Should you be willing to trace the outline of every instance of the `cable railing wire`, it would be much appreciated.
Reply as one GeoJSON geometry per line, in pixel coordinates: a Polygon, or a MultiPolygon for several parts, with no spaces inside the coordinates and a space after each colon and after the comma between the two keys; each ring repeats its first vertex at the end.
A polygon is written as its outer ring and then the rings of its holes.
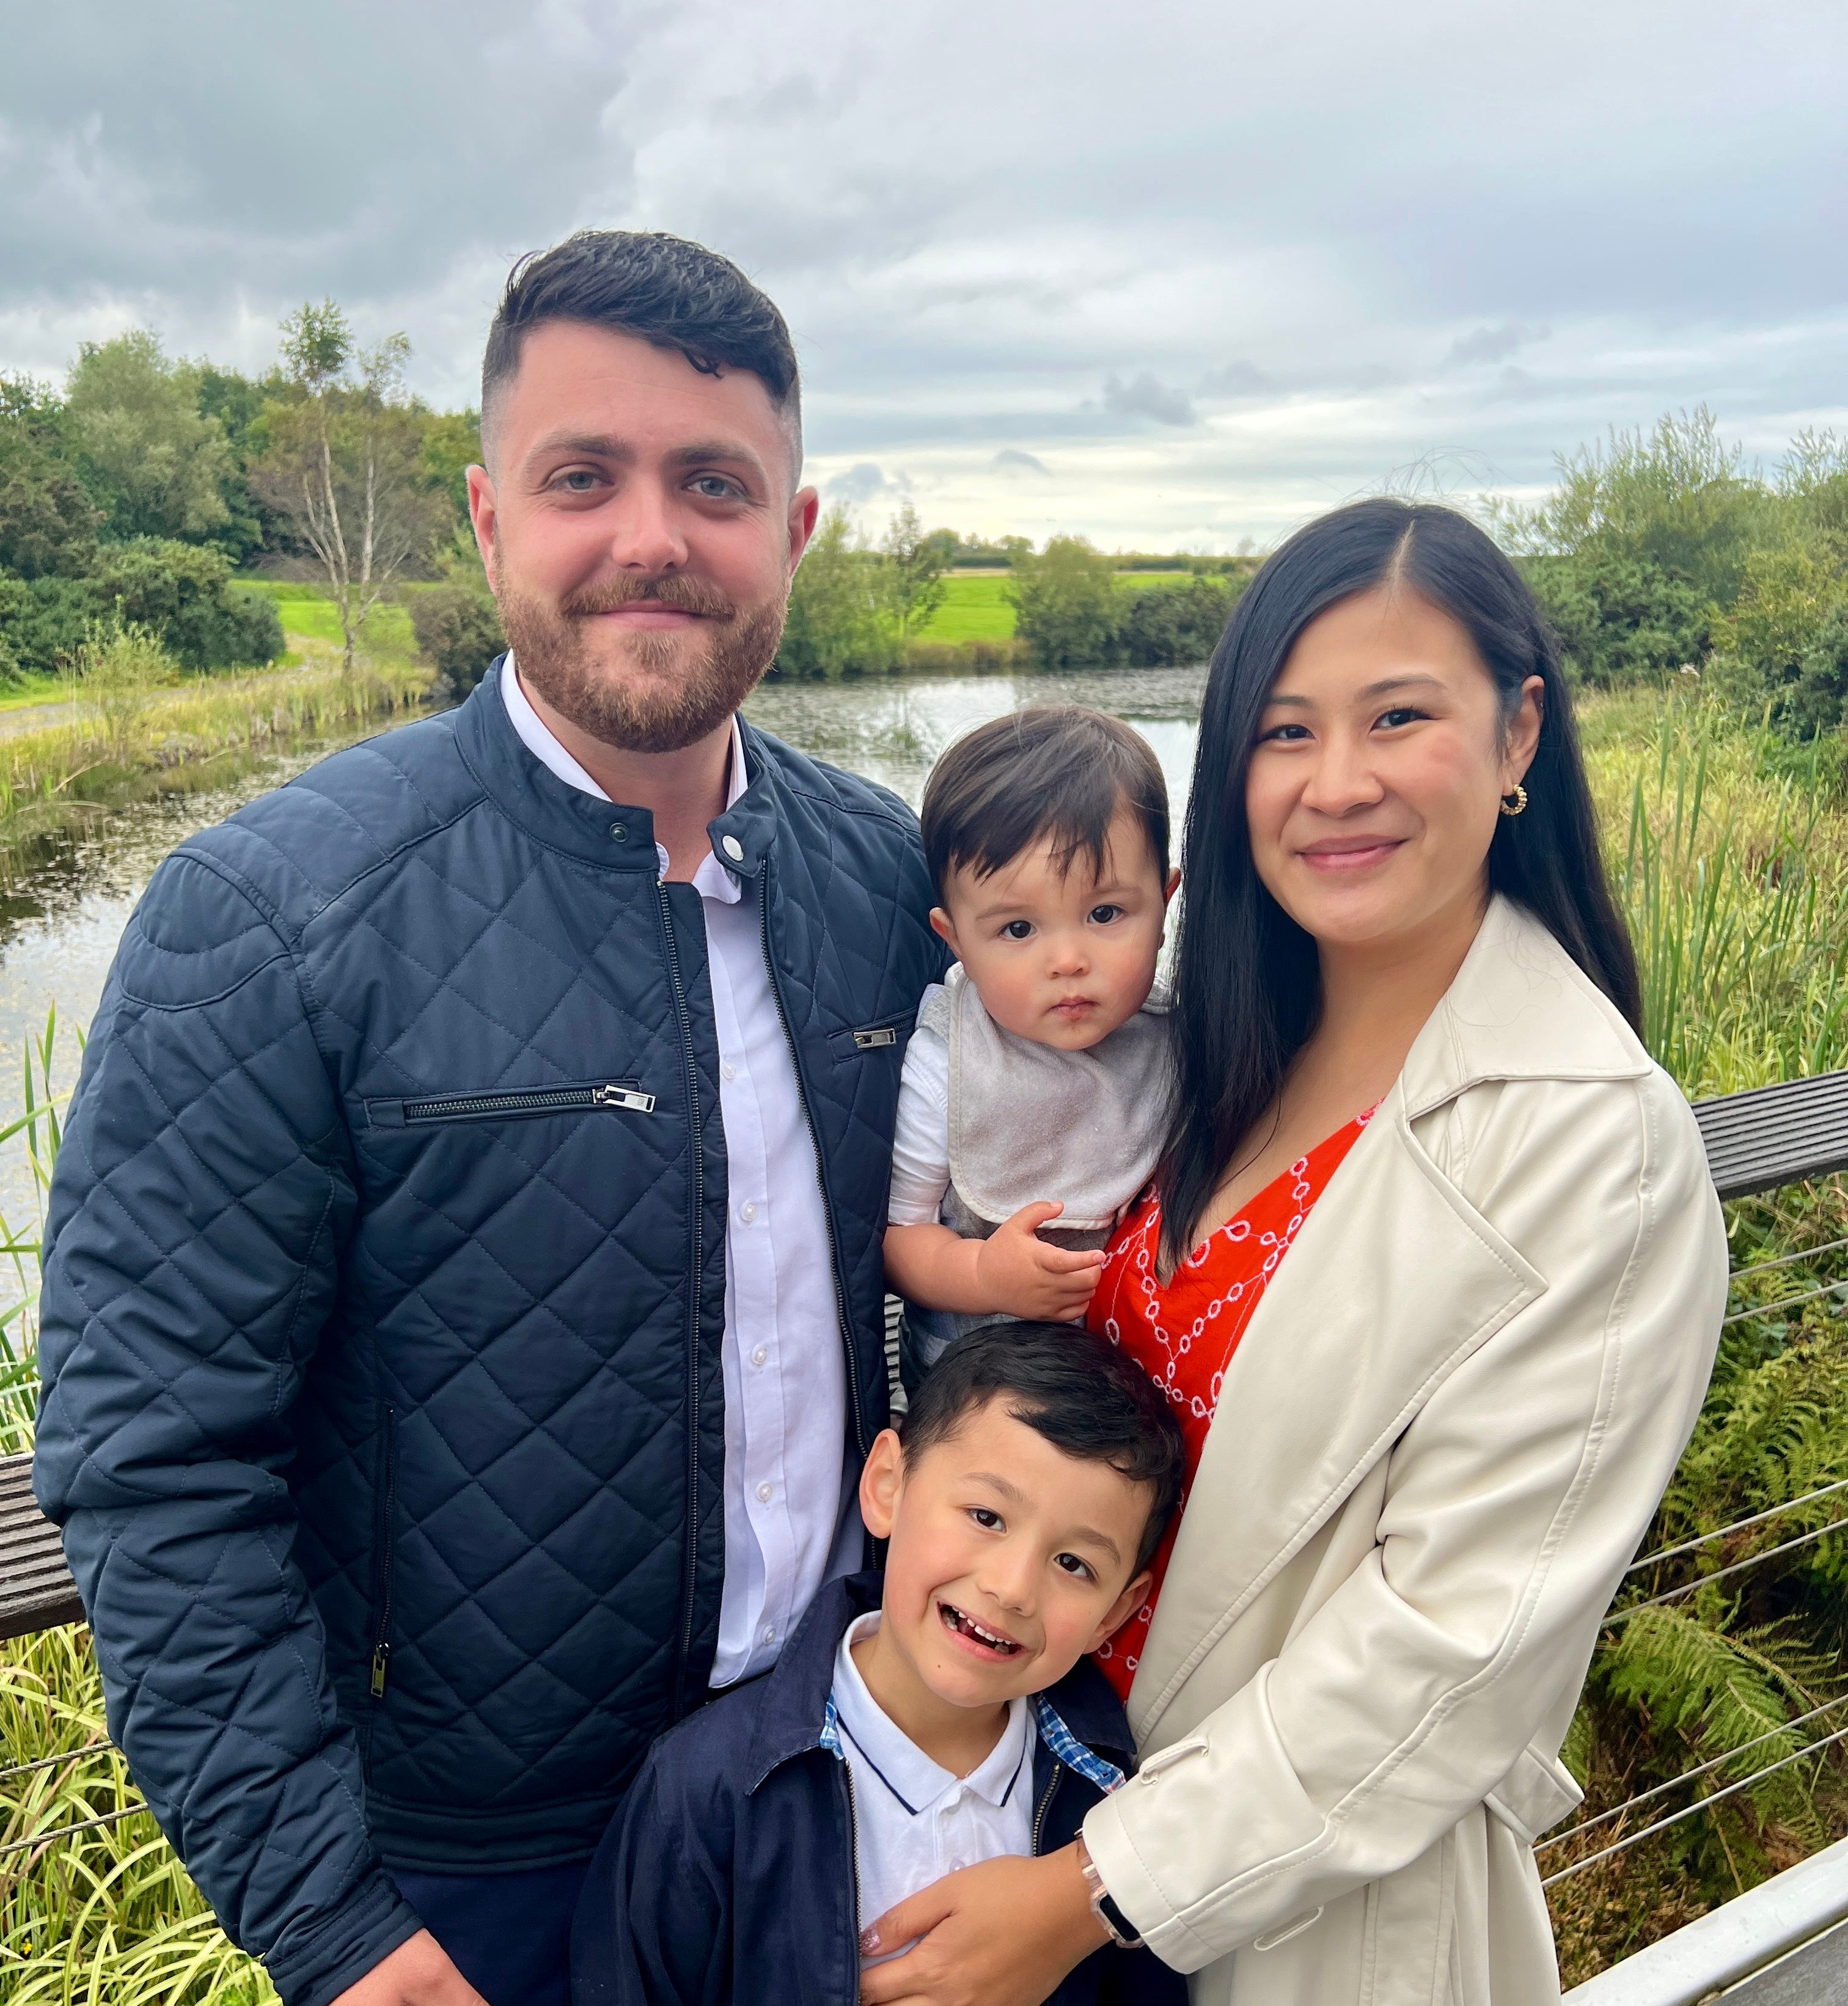
{"type": "Polygon", "coordinates": [[[1798,1262],[1812,1261],[1824,1255],[1848,1248],[1848,1238],[1843,1238],[1817,1247],[1802,1250],[1734,1270],[1729,1279],[1729,1286],[1746,1278],[1798,1262]]]}
{"type": "Polygon", "coordinates": [[[104,1753],[113,1754],[117,1752],[111,1743],[98,1741],[80,1748],[40,1758],[35,1761],[0,1768],[0,1782],[38,1771],[77,1761],[86,1756],[104,1753]]]}
{"type": "Polygon", "coordinates": [[[1575,1861],[1541,1881],[1543,1888],[1551,1887],[1720,1803],[1757,1782],[1848,1737],[1848,1727],[1844,1727],[1734,1783],[1699,1799],[1697,1802],[1639,1829],[1580,1860],[1575,1861]]]}
{"type": "Polygon", "coordinates": [[[1535,1848],[1536,1853],[1563,1845],[1596,1827],[1615,1819],[1738,1759],[1741,1756],[1779,1738],[1848,1702],[1848,1693],[1844,1693],[1760,1736],[1706,1761],[1614,1807],[1580,1821],[1565,1832],[1540,1841],[1535,1848]]]}
{"type": "Polygon", "coordinates": [[[93,1818],[59,1827],[0,1846],[0,1859],[100,1827],[113,1825],[151,1808],[145,1803],[136,1803],[93,1818]]]}
{"type": "Polygon", "coordinates": [[[1625,1621],[1646,1610],[1668,1603],[1696,1592],[1698,1589],[1809,1543],[1831,1533],[1848,1528],[1848,1518],[1835,1520],[1762,1552],[1654,1597],[1607,1613],[1603,1624],[1607,1628],[1625,1621]]]}
{"type": "Polygon", "coordinates": [[[1625,1576],[1661,1561],[1691,1551],[1765,1522],[1816,1500],[1848,1489],[1848,1479],[1843,1479],[1809,1492],[1711,1532],[1649,1554],[1632,1562],[1625,1571],[1625,1576]]]}

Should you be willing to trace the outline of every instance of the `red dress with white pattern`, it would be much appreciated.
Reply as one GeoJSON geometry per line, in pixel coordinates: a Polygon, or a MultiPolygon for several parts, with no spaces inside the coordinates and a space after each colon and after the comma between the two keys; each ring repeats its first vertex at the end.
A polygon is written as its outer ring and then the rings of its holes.
{"type": "MultiPolygon", "coordinates": [[[[1322,1191],[1370,1118],[1371,1110],[1321,1142],[1258,1193],[1182,1262],[1165,1287],[1158,1279],[1157,1257],[1162,1220],[1160,1199],[1148,1191],[1114,1234],[1086,1316],[1090,1327],[1139,1363],[1175,1405],[1184,1444],[1183,1512],[1218,1403],[1224,1371],[1272,1274],[1322,1191]]],[[[1153,1561],[1153,1580],[1143,1604],[1096,1653],[1100,1666],[1121,1698],[1128,1697],[1180,1524],[1178,1511],[1153,1561]]]]}

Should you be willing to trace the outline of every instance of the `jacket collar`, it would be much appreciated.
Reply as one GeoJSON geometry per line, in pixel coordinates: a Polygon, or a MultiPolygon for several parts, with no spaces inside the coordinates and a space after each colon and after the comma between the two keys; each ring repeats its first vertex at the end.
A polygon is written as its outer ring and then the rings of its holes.
{"type": "MultiPolygon", "coordinates": [[[[535,841],[600,868],[657,874],[653,815],[646,809],[599,800],[561,780],[531,754],[512,727],[498,685],[505,656],[497,659],[454,716],[456,745],[465,762],[498,809],[535,841]]],[[[735,877],[755,875],[768,857],[784,814],[773,742],[741,718],[748,784],[737,801],[708,825],[716,856],[735,877]],[[728,836],[742,854],[734,856],[724,844],[728,836]]]]}
{"type": "Polygon", "coordinates": [[[1410,1051],[1399,1079],[1406,1119],[1415,1120],[1473,1086],[1493,1079],[1628,1079],[1647,1075],[1652,1063],[1614,1005],[1577,966],[1544,925],[1504,895],[1497,894],[1456,978],[1410,1051]]]}
{"type": "MultiPolygon", "coordinates": [[[[882,1576],[870,1571],[835,1580],[819,1590],[766,1679],[745,1770],[752,1792],[780,1765],[815,1748],[829,1747],[832,1719],[830,1698],[834,1658],[841,1638],[856,1617],[879,1607],[882,1576]]],[[[1116,1778],[1134,1747],[1122,1708],[1107,1680],[1088,1659],[1081,1659],[1073,1670],[1033,1702],[1040,1740],[1054,1758],[1107,1790],[1104,1772],[1116,1778]]]]}

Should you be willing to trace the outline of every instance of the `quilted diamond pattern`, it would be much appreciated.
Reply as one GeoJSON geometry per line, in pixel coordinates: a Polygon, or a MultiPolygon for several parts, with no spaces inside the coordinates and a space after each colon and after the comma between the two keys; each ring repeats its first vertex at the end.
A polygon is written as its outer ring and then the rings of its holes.
{"type": "MultiPolygon", "coordinates": [[[[722,1550],[724,1159],[702,917],[690,886],[656,886],[647,816],[625,809],[618,840],[606,809],[544,774],[513,740],[491,677],[463,711],[348,750],[179,850],[157,875],[125,937],[92,1034],[52,1198],[40,1349],[46,1386],[35,1479],[92,1611],[115,1733],[161,1820],[235,1939],[266,1958],[286,2000],[319,2000],[414,1926],[379,1866],[530,1866],[586,1855],[648,1742],[702,1694],[716,1640],[722,1550]],[[634,1082],[656,1097],[653,1113],[602,1107],[442,1121],[407,1118],[407,1101],[607,1081],[634,1082]]],[[[859,1431],[868,1441],[885,1418],[879,1241],[903,1039],[918,994],[941,966],[914,825],[893,798],[748,731],[753,785],[717,828],[740,836],[823,1161],[840,1290],[859,1431]],[[862,1054],[851,1032],[888,1020],[899,1043],[862,1054]]]]}

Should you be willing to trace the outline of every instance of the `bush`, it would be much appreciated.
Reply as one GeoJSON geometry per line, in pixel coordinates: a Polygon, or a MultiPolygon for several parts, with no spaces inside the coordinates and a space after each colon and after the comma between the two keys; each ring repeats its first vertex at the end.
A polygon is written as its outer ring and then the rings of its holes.
{"type": "Polygon", "coordinates": [[[469,584],[459,579],[418,591],[410,600],[410,618],[419,652],[435,669],[437,694],[459,703],[477,685],[489,664],[505,647],[495,602],[483,583],[469,584]]]}
{"type": "Polygon", "coordinates": [[[1119,625],[1118,639],[1126,660],[1138,666],[1161,666],[1203,663],[1211,656],[1233,609],[1248,580],[1248,574],[1239,573],[1227,577],[1195,576],[1183,586],[1146,587],[1131,592],[1119,625]]]}
{"type": "Polygon", "coordinates": [[[283,653],[284,642],[279,615],[269,598],[231,586],[228,560],[216,549],[146,537],[100,547],[93,582],[101,611],[123,621],[150,627],[181,666],[197,670],[267,663],[283,653]]]}
{"type": "Polygon", "coordinates": [[[790,595],[785,628],[776,662],[782,672],[797,677],[826,679],[889,670],[897,665],[898,644],[885,574],[885,561],[857,535],[846,512],[837,507],[826,514],[801,558],[790,595]]]}
{"type": "Polygon", "coordinates": [[[1037,667],[1044,670],[1096,666],[1114,659],[1123,610],[1111,561],[1100,554],[1086,538],[1067,537],[1051,538],[1042,554],[1019,554],[1007,592],[1017,612],[1017,632],[1037,667]]]}
{"type": "Polygon", "coordinates": [[[1688,663],[1698,663],[1709,647],[1710,604],[1698,589],[1645,558],[1595,554],[1529,556],[1521,561],[1537,598],[1558,635],[1569,674],[1583,684],[1606,687],[1660,678],[1688,663]]]}
{"type": "Polygon", "coordinates": [[[82,644],[90,625],[104,610],[91,580],[45,575],[27,579],[0,572],[0,641],[16,675],[54,675],[82,644]]]}

